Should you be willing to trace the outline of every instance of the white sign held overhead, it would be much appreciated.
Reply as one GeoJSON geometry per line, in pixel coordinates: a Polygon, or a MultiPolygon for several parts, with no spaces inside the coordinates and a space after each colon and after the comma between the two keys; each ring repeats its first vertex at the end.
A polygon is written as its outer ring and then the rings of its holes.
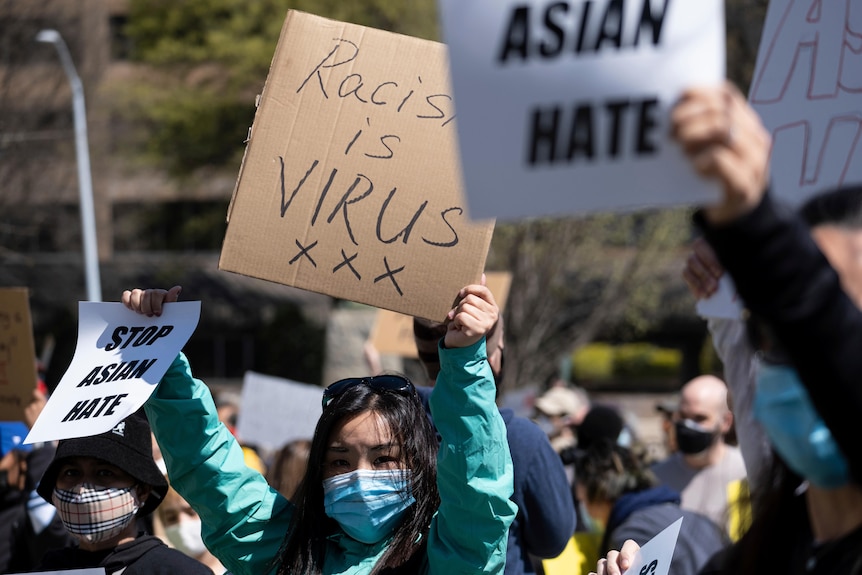
{"type": "Polygon", "coordinates": [[[194,331],[200,317],[200,302],[166,303],[161,317],[147,317],[129,310],[119,303],[80,302],[77,347],[71,363],[24,442],[30,443],[96,435],[109,430],[143,405],[194,331]]]}
{"type": "Polygon", "coordinates": [[[728,274],[724,273],[720,278],[717,291],[711,297],[697,301],[696,310],[698,315],[704,318],[731,319],[739,320],[743,318],[743,305],[734,283],[728,274]]]}
{"type": "Polygon", "coordinates": [[[846,184],[862,182],[862,74],[862,4],[853,0],[771,0],[768,8],[749,96],[750,101],[773,136],[772,167],[772,192],[795,206],[819,191],[846,184]]]}
{"type": "Polygon", "coordinates": [[[56,571],[52,571],[32,572],[27,575],[105,575],[106,572],[104,568],[100,567],[99,568],[79,569],[56,571]]]}
{"type": "Polygon", "coordinates": [[[680,518],[662,531],[639,549],[630,567],[623,573],[627,575],[667,575],[670,567],[683,518],[680,518]]]}
{"type": "Polygon", "coordinates": [[[715,85],[723,82],[725,61],[723,3],[719,0],[682,1],[678,0],[439,0],[443,29],[449,49],[463,173],[472,218],[500,217],[504,219],[710,202],[719,198],[718,186],[699,177],[669,134],[669,111],[685,88],[700,85],[715,85]]]}
{"type": "Polygon", "coordinates": [[[298,439],[311,439],[322,410],[321,402],[323,393],[323,388],[286,379],[247,371],[244,377],[242,395],[242,405],[237,424],[237,433],[244,443],[270,450],[280,449],[287,442],[298,439]]]}

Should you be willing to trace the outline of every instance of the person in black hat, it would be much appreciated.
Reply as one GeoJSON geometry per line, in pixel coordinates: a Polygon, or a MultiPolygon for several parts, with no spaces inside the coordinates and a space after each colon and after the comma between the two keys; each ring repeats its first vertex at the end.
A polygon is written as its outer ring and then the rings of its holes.
{"type": "Polygon", "coordinates": [[[201,563],[167,546],[159,539],[138,530],[136,518],[146,516],[158,507],[168,490],[168,484],[153,460],[150,426],[144,418],[133,414],[107,432],[95,436],[70,439],[60,441],[54,458],[46,470],[37,488],[39,495],[53,503],[66,529],[78,544],[50,552],[43,558],[40,568],[57,570],[96,567],[104,567],[107,574],[119,573],[147,575],[178,573],[197,575],[212,575],[212,571],[201,563]]]}

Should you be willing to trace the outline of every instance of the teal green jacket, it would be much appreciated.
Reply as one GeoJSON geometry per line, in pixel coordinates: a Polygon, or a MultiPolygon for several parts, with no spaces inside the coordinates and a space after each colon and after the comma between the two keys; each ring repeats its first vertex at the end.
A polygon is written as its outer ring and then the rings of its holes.
{"type": "MultiPolygon", "coordinates": [[[[431,575],[503,574],[505,564],[507,533],[518,509],[509,499],[513,491],[513,473],[504,424],[495,405],[495,388],[483,340],[468,348],[440,349],[441,372],[430,401],[433,418],[442,440],[438,456],[438,482],[441,504],[431,523],[423,573],[431,575]]],[[[218,418],[209,389],[192,375],[187,359],[180,353],[145,406],[146,411],[166,463],[172,485],[201,516],[205,544],[233,575],[257,575],[276,572],[273,564],[287,532],[294,506],[268,485],[263,476],[245,465],[241,448],[218,418]]],[[[368,575],[386,548],[387,541],[374,545],[363,544],[338,531],[330,536],[323,567],[324,575],[368,575]]]]}

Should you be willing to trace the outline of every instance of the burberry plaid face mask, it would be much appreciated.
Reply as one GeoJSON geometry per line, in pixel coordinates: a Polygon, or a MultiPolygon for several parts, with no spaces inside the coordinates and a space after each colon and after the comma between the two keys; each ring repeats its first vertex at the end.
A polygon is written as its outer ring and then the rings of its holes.
{"type": "Polygon", "coordinates": [[[67,531],[76,539],[90,543],[99,543],[117,536],[133,521],[140,505],[134,486],[123,488],[108,488],[84,483],[71,490],[54,489],[52,500],[67,531]]]}

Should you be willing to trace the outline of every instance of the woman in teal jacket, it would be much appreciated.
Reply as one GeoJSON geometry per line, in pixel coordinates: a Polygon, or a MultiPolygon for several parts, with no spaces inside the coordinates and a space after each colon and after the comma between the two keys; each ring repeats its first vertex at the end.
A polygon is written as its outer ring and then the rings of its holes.
{"type": "MultiPolygon", "coordinates": [[[[441,373],[430,401],[433,417],[442,441],[439,445],[411,383],[398,375],[338,381],[324,390],[323,411],[315,432],[307,471],[294,506],[269,486],[261,475],[245,466],[241,448],[219,420],[208,388],[192,376],[188,361],[180,353],[145,407],[169,471],[170,482],[201,516],[205,544],[234,575],[271,573],[343,575],[411,573],[438,575],[503,573],[507,532],[517,510],[512,501],[512,469],[505,428],[495,404],[495,385],[486,358],[484,336],[497,319],[498,308],[486,287],[474,285],[461,290],[459,304],[449,312],[450,328],[440,344],[441,373]]],[[[123,293],[123,302],[130,309],[148,315],[160,315],[164,303],[178,300],[179,286],[168,290],[132,290],[123,293]]]]}

